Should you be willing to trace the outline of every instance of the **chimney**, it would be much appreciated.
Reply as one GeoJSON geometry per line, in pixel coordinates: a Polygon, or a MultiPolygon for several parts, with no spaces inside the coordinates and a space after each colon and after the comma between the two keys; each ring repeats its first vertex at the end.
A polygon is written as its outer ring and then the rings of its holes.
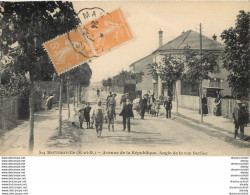
{"type": "Polygon", "coordinates": [[[160,48],[163,44],[163,32],[160,28],[159,33],[159,46],[160,48]]]}
{"type": "Polygon", "coordinates": [[[213,40],[217,41],[217,36],[215,34],[212,36],[213,40]]]}

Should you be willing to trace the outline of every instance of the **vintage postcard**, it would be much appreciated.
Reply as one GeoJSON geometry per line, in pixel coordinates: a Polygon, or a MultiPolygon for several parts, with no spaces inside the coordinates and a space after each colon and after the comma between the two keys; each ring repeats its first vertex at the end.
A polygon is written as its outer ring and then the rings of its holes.
{"type": "Polygon", "coordinates": [[[111,1],[99,2],[70,1],[28,2],[7,2],[0,2],[0,68],[1,72],[0,99],[0,156],[19,156],[23,155],[40,156],[250,156],[249,97],[249,2],[215,2],[127,1],[115,2],[111,1]]]}

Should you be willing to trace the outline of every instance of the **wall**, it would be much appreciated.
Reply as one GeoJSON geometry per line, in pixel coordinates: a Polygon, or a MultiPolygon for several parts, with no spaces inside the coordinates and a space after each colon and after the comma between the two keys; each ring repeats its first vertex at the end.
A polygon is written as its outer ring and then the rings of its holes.
{"type": "Polygon", "coordinates": [[[153,55],[150,55],[136,62],[131,65],[131,71],[136,72],[134,73],[144,72],[144,74],[142,83],[136,85],[136,89],[138,90],[153,91],[153,80],[151,75],[148,75],[149,71],[148,72],[147,66],[148,64],[153,63],[153,55]]]}
{"type": "Polygon", "coordinates": [[[10,97],[6,98],[1,98],[0,101],[0,129],[10,129],[16,126],[18,122],[18,97],[10,97]]]}
{"type": "MultiPolygon", "coordinates": [[[[182,108],[193,110],[199,110],[199,98],[198,96],[194,96],[180,95],[178,98],[178,106],[182,108]]],[[[222,99],[221,104],[221,109],[222,115],[223,117],[232,119],[232,113],[234,108],[236,104],[236,100],[232,99],[222,99]]],[[[207,102],[208,108],[208,113],[213,115],[214,103],[215,98],[212,98],[208,97],[208,104],[207,102]]],[[[248,108],[248,111],[250,108],[250,102],[248,101],[242,101],[247,104],[248,108]]]]}

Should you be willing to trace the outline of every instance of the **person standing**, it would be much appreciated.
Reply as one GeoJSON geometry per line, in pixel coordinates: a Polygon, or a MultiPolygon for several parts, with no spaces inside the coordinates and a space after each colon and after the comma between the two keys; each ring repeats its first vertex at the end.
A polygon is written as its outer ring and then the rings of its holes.
{"type": "Polygon", "coordinates": [[[222,96],[221,98],[220,94],[217,94],[217,97],[214,101],[214,115],[217,116],[221,116],[221,102],[222,96]]]}
{"type": "Polygon", "coordinates": [[[120,105],[123,110],[123,108],[126,102],[126,98],[127,99],[129,94],[127,93],[125,93],[121,98],[120,105]]]}
{"type": "Polygon", "coordinates": [[[155,114],[158,118],[160,107],[160,100],[157,100],[155,103],[155,114]]]}
{"type": "Polygon", "coordinates": [[[244,109],[242,106],[242,102],[239,100],[236,101],[237,105],[234,108],[232,115],[234,120],[235,130],[234,134],[234,138],[235,140],[238,133],[238,129],[240,128],[240,139],[243,140],[244,138],[244,130],[245,116],[246,118],[245,114],[244,109]]]}
{"type": "Polygon", "coordinates": [[[99,98],[100,95],[100,91],[98,87],[97,89],[97,95],[99,98]]]}
{"type": "Polygon", "coordinates": [[[202,103],[202,112],[205,117],[206,115],[207,113],[208,115],[208,109],[207,102],[207,98],[205,94],[203,94],[202,103]]]}
{"type": "Polygon", "coordinates": [[[73,112],[71,112],[72,116],[71,114],[71,120],[72,126],[76,127],[76,124],[78,120],[77,121],[78,115],[77,110],[75,106],[73,109],[73,112]]]}
{"type": "Polygon", "coordinates": [[[81,129],[83,129],[82,125],[85,117],[84,116],[84,109],[86,108],[81,108],[79,111],[80,115],[79,113],[79,125],[81,129]]]}
{"type": "Polygon", "coordinates": [[[46,102],[46,109],[48,110],[52,109],[54,99],[54,95],[51,93],[47,99],[46,102]]]}
{"type": "Polygon", "coordinates": [[[119,115],[123,117],[123,131],[127,130],[126,129],[126,124],[127,126],[128,132],[130,132],[130,117],[134,117],[133,111],[132,109],[133,105],[131,103],[129,99],[126,99],[126,102],[120,114],[119,115]]]}
{"type": "Polygon", "coordinates": [[[144,117],[147,107],[147,97],[145,94],[141,102],[141,103],[140,107],[141,105],[141,119],[144,119],[144,117]]]}
{"type": "Polygon", "coordinates": [[[164,102],[164,106],[166,110],[166,118],[171,118],[171,112],[172,106],[172,102],[169,96],[168,96],[166,100],[164,102]]]}
{"type": "Polygon", "coordinates": [[[109,102],[112,97],[112,92],[109,92],[109,94],[106,99],[106,108],[107,110],[109,106],[109,102]]]}
{"type": "Polygon", "coordinates": [[[108,124],[108,128],[110,132],[110,127],[112,124],[112,130],[114,133],[114,126],[115,114],[116,116],[115,112],[114,105],[113,106],[112,102],[108,108],[107,112],[108,124]]]}
{"type": "Polygon", "coordinates": [[[97,136],[98,138],[102,138],[101,137],[103,126],[103,122],[106,115],[106,113],[104,107],[102,105],[102,101],[100,100],[98,100],[97,105],[92,109],[91,110],[91,115],[94,120],[96,128],[97,136]]]}
{"type": "Polygon", "coordinates": [[[244,103],[242,103],[242,107],[244,112],[245,117],[244,121],[244,125],[247,126],[249,122],[249,112],[246,104],[244,103]]]}

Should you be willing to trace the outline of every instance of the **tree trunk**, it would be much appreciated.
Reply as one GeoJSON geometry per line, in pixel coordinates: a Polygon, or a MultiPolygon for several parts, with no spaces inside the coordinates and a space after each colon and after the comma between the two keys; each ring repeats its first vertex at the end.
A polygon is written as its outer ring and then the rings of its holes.
{"type": "Polygon", "coordinates": [[[74,94],[73,101],[73,105],[75,108],[75,86],[73,86],[73,96],[74,94]]]}
{"type": "Polygon", "coordinates": [[[60,78],[60,88],[59,103],[59,130],[58,135],[61,136],[62,136],[62,95],[63,83],[63,79],[61,75],[60,78]]]}
{"type": "Polygon", "coordinates": [[[68,116],[68,121],[70,118],[70,110],[69,97],[69,78],[67,78],[66,89],[67,87],[67,102],[68,116]]]}
{"type": "Polygon", "coordinates": [[[77,100],[77,103],[76,103],[78,107],[79,99],[79,86],[78,85],[76,86],[77,92],[77,98],[76,96],[77,100]]]}
{"type": "Polygon", "coordinates": [[[29,146],[29,152],[32,153],[33,153],[34,143],[34,82],[33,75],[30,71],[30,97],[29,102],[30,118],[30,129],[29,146]]]}
{"type": "Polygon", "coordinates": [[[178,95],[177,90],[177,80],[175,84],[175,88],[176,98],[175,96],[176,100],[176,112],[178,115],[178,98],[177,93],[178,95]]]}
{"type": "Polygon", "coordinates": [[[83,86],[79,85],[79,103],[81,103],[82,99],[82,87],[83,86]]]}
{"type": "Polygon", "coordinates": [[[201,119],[201,123],[203,123],[203,116],[202,103],[202,80],[200,80],[200,95],[199,93],[200,97],[200,107],[201,119]]]}

